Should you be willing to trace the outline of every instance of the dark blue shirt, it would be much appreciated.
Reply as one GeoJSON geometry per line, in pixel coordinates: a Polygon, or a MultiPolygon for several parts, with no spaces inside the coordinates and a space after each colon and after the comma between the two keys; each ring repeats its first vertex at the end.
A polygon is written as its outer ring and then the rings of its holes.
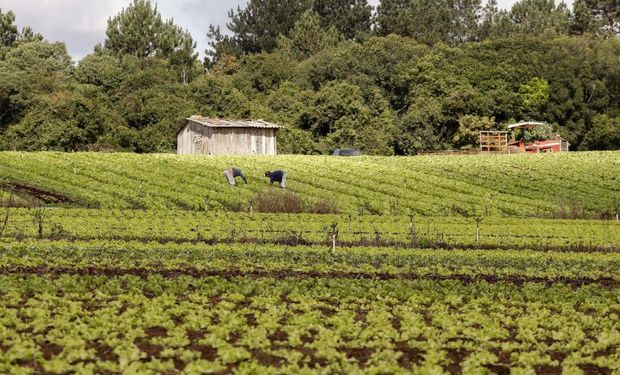
{"type": "Polygon", "coordinates": [[[281,182],[284,173],[282,170],[279,170],[271,172],[270,177],[270,182],[281,182]]]}
{"type": "Polygon", "coordinates": [[[243,174],[241,170],[236,168],[232,168],[233,172],[233,177],[241,177],[247,185],[247,180],[245,176],[243,174]]]}

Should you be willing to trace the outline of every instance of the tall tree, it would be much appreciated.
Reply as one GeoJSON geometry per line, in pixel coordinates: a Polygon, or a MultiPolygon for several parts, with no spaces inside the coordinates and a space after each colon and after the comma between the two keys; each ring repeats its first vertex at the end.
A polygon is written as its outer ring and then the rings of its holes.
{"type": "Polygon", "coordinates": [[[616,35],[620,35],[620,0],[585,0],[590,9],[591,13],[600,32],[616,35]]]}
{"type": "Polygon", "coordinates": [[[8,13],[3,13],[0,7],[0,48],[5,47],[12,47],[17,41],[19,36],[18,27],[14,24],[15,18],[15,14],[11,11],[6,12],[8,13]]]}
{"type": "Polygon", "coordinates": [[[347,39],[361,38],[370,34],[372,21],[372,8],[366,0],[250,0],[245,8],[238,8],[229,12],[230,22],[226,25],[233,35],[225,35],[220,28],[212,25],[207,35],[210,41],[210,49],[205,52],[208,57],[206,65],[211,66],[224,56],[229,55],[237,56],[272,51],[278,47],[278,37],[290,37],[290,33],[306,11],[311,10],[319,17],[320,25],[324,30],[329,30],[333,27],[347,39]]]}
{"type": "Polygon", "coordinates": [[[285,50],[292,54],[294,58],[302,59],[314,54],[327,47],[335,46],[339,39],[339,35],[337,31],[333,26],[327,30],[322,27],[320,23],[320,18],[313,10],[309,10],[304,13],[291,32],[289,38],[282,36],[278,41],[280,48],[285,50]]]}
{"type": "Polygon", "coordinates": [[[277,39],[279,35],[283,35],[288,36],[289,32],[293,27],[304,11],[310,8],[311,0],[251,0],[244,9],[238,8],[237,11],[231,10],[229,16],[231,20],[227,25],[228,29],[234,33],[234,41],[239,47],[242,53],[249,53],[268,52],[273,50],[277,44],[277,39]]]}
{"type": "Polygon", "coordinates": [[[367,0],[314,0],[312,9],[320,17],[322,26],[327,29],[333,27],[347,39],[352,39],[370,33],[372,20],[372,7],[368,4],[367,0]]]}
{"type": "Polygon", "coordinates": [[[383,0],[377,10],[377,32],[381,35],[395,34],[412,37],[422,43],[431,44],[442,41],[447,43],[454,44],[475,40],[477,35],[482,11],[480,0],[383,0]]]}
{"type": "Polygon", "coordinates": [[[117,56],[132,55],[139,58],[156,57],[168,58],[173,65],[190,68],[196,60],[197,55],[194,51],[196,45],[189,32],[174,24],[172,19],[164,21],[158,11],[157,6],[153,6],[149,0],[133,0],[132,4],[123,10],[116,16],[108,20],[104,49],[117,56]]]}
{"type": "Polygon", "coordinates": [[[488,0],[482,11],[481,22],[478,29],[479,34],[477,39],[482,40],[492,37],[505,37],[510,35],[513,27],[512,22],[507,11],[498,9],[497,0],[488,0]]]}
{"type": "Polygon", "coordinates": [[[34,33],[30,27],[24,27],[21,32],[20,32],[15,24],[15,14],[11,11],[3,13],[1,8],[0,11],[0,59],[8,49],[16,46],[20,43],[25,43],[33,41],[43,41],[42,34],[34,33]]]}
{"type": "Polygon", "coordinates": [[[207,35],[209,42],[209,47],[205,51],[205,57],[204,64],[207,68],[211,68],[223,60],[239,57],[243,53],[234,36],[224,35],[221,30],[220,26],[210,25],[207,35]]]}
{"type": "Polygon", "coordinates": [[[573,6],[573,15],[570,30],[573,34],[577,34],[579,35],[588,32],[594,32],[594,21],[592,13],[590,8],[586,0],[576,0],[573,6]]]}
{"type": "Polygon", "coordinates": [[[546,32],[550,32],[558,34],[567,34],[570,23],[570,12],[563,1],[556,6],[554,0],[521,0],[513,5],[510,14],[514,24],[514,32],[521,34],[539,35],[546,32]]]}

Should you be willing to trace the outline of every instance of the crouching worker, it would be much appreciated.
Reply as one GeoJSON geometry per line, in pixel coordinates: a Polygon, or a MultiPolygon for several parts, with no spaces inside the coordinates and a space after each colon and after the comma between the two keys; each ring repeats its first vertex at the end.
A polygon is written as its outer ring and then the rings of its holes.
{"type": "Polygon", "coordinates": [[[247,185],[247,180],[240,169],[236,168],[231,168],[226,170],[223,173],[227,180],[227,182],[231,185],[236,185],[236,183],[235,178],[240,176],[247,185]]]}
{"type": "Polygon", "coordinates": [[[288,173],[281,170],[277,170],[275,171],[269,171],[265,172],[265,177],[267,177],[270,179],[270,183],[272,186],[274,182],[279,182],[281,188],[286,188],[286,181],[288,173]]]}

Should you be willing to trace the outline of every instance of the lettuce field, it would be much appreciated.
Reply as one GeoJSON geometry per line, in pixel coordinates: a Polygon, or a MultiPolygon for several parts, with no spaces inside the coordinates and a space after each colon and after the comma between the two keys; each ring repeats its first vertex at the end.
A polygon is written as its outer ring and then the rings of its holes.
{"type": "Polygon", "coordinates": [[[312,156],[244,157],[210,157],[163,155],[31,153],[0,152],[0,374],[492,374],[620,374],[620,223],[617,219],[620,203],[620,152],[539,155],[339,158],[312,156]],[[264,170],[284,169],[289,172],[288,190],[309,204],[320,202],[333,206],[333,213],[263,213],[252,206],[255,195],[281,192],[263,179],[264,170]],[[231,166],[242,168],[250,183],[228,187],[221,171],[231,166]]]}
{"type": "Polygon", "coordinates": [[[20,153],[2,152],[0,156],[0,189],[14,188],[35,195],[45,201],[69,204],[80,207],[128,209],[247,210],[250,197],[265,189],[264,171],[280,168],[289,172],[288,189],[308,201],[329,200],[344,214],[407,215],[411,212],[422,215],[552,216],[564,210],[577,210],[595,215],[616,214],[620,206],[620,152],[594,152],[573,154],[472,156],[462,157],[385,157],[329,158],[318,156],[243,157],[227,156],[212,157],[165,155],[71,153],[20,153]],[[233,166],[242,169],[251,182],[231,190],[222,175],[223,170],[233,166]]]}

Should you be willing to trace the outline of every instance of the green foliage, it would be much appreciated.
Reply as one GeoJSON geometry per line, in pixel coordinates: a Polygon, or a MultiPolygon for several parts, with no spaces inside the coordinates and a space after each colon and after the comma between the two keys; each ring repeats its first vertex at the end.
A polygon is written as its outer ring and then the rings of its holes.
{"type": "Polygon", "coordinates": [[[459,118],[459,126],[458,130],[453,137],[453,141],[456,146],[462,148],[477,148],[480,144],[480,131],[487,131],[496,129],[495,119],[483,116],[469,115],[464,115],[459,118]]]}
{"type": "MultiPolygon", "coordinates": [[[[617,0],[586,0],[585,2],[590,11],[588,12],[583,12],[585,17],[590,16],[590,21],[594,26],[595,32],[608,35],[616,36],[620,35],[620,8],[617,0]]],[[[584,8],[582,4],[580,7],[584,8]]]]}
{"type": "Polygon", "coordinates": [[[244,9],[239,8],[235,11],[231,10],[229,14],[231,21],[227,25],[230,30],[234,33],[233,41],[243,53],[251,53],[270,52],[277,46],[277,36],[282,35],[287,36],[297,21],[306,10],[310,8],[311,0],[251,0],[244,9]]]}
{"type": "Polygon", "coordinates": [[[277,140],[278,144],[278,154],[311,154],[316,151],[318,147],[313,139],[311,132],[297,128],[285,127],[278,132],[277,140]]]}
{"type": "Polygon", "coordinates": [[[38,96],[50,94],[58,90],[66,90],[67,85],[71,83],[71,61],[63,43],[52,43],[37,41],[22,43],[10,49],[0,61],[0,135],[5,125],[16,124],[36,101],[38,96]]]}
{"type": "Polygon", "coordinates": [[[264,101],[273,113],[270,117],[274,121],[281,124],[299,127],[304,126],[313,105],[316,94],[310,90],[305,90],[298,85],[289,81],[285,81],[276,89],[270,92],[264,101]]]}
{"type": "Polygon", "coordinates": [[[439,1],[429,0],[384,0],[378,8],[377,13],[377,22],[379,35],[396,34],[411,37],[422,43],[433,44],[441,41],[448,42],[471,39],[469,27],[473,27],[476,23],[480,5],[480,1],[461,1],[443,0],[439,1]]]}
{"type": "Polygon", "coordinates": [[[318,50],[318,46],[328,44],[340,35],[347,39],[363,39],[371,33],[372,7],[368,5],[367,0],[252,0],[243,8],[229,11],[230,22],[226,25],[233,35],[224,35],[219,26],[210,25],[209,34],[211,50],[207,51],[208,58],[205,65],[210,66],[216,63],[224,56],[272,52],[282,43],[288,46],[287,40],[292,39],[296,49],[303,54],[318,50]],[[305,47],[304,43],[309,41],[310,45],[305,47]],[[296,29],[295,36],[291,33],[296,29]]]}
{"type": "Polygon", "coordinates": [[[245,95],[238,90],[225,78],[215,76],[205,75],[194,81],[191,85],[191,94],[194,101],[198,106],[198,112],[205,115],[216,117],[247,118],[250,114],[250,106],[249,101],[245,95]]]}
{"type": "Polygon", "coordinates": [[[537,77],[535,77],[525,84],[520,85],[519,92],[524,109],[528,112],[538,115],[547,103],[549,99],[549,83],[544,79],[537,77]]]}
{"type": "Polygon", "coordinates": [[[575,34],[582,34],[587,32],[591,32],[595,31],[594,20],[592,14],[591,9],[588,5],[586,0],[576,0],[573,5],[573,19],[570,28],[571,32],[575,34]]]}
{"type": "MultiPolygon", "coordinates": [[[[122,119],[115,113],[108,108],[101,105],[96,96],[89,98],[88,94],[82,95],[79,88],[65,92],[60,91],[44,96],[39,97],[36,104],[32,106],[22,121],[9,129],[5,135],[5,141],[8,147],[18,150],[45,150],[74,151],[93,150],[97,148],[99,138],[105,135],[114,139],[114,133],[124,126],[122,119]]],[[[120,148],[119,144],[113,145],[107,145],[109,147],[120,148]]]]}
{"type": "Polygon", "coordinates": [[[371,32],[372,7],[368,5],[367,0],[314,0],[312,10],[320,17],[323,28],[327,30],[333,27],[348,40],[358,38],[362,38],[371,32]]]}
{"type": "Polygon", "coordinates": [[[570,13],[566,6],[562,1],[557,7],[554,0],[522,0],[513,5],[510,15],[514,23],[514,32],[520,34],[539,35],[545,33],[567,34],[570,21],[570,13]]]}
{"type": "Polygon", "coordinates": [[[258,54],[247,57],[235,76],[234,80],[239,88],[249,95],[256,93],[266,93],[275,88],[282,82],[290,79],[294,68],[294,64],[290,57],[284,52],[279,51],[271,54],[258,54]]]}
{"type": "Polygon", "coordinates": [[[79,62],[75,72],[75,77],[78,82],[97,86],[106,91],[111,92],[118,90],[124,80],[130,75],[127,68],[123,66],[123,62],[119,58],[109,55],[99,55],[93,54],[87,56],[79,62]]]}
{"type": "Polygon", "coordinates": [[[339,37],[336,28],[332,26],[329,30],[325,30],[320,23],[320,17],[312,11],[308,10],[302,15],[300,19],[295,25],[290,34],[290,38],[282,36],[278,41],[279,48],[289,53],[296,58],[301,60],[310,56],[328,47],[333,47],[338,43],[339,37]]]}
{"type": "Polygon", "coordinates": [[[359,148],[370,154],[384,154],[389,153],[389,139],[387,133],[391,127],[388,105],[382,98],[371,95],[367,97],[358,86],[342,82],[344,83],[331,83],[322,88],[317,94],[313,108],[304,125],[312,132],[317,140],[324,137],[325,148],[348,148],[352,147],[359,148]]]}
{"type": "Polygon", "coordinates": [[[169,20],[164,21],[156,8],[151,5],[150,0],[134,0],[131,4],[116,16],[108,20],[108,26],[106,32],[106,38],[103,49],[98,48],[100,53],[110,53],[117,56],[130,55],[140,58],[155,57],[168,58],[171,64],[179,67],[183,81],[189,81],[189,73],[198,55],[193,52],[196,45],[190,34],[169,20]]]}
{"type": "Polygon", "coordinates": [[[17,42],[19,35],[18,29],[14,24],[15,18],[15,14],[11,11],[5,12],[4,14],[0,8],[0,50],[11,47],[17,42]]]}
{"type": "Polygon", "coordinates": [[[616,150],[620,144],[620,116],[613,117],[603,114],[594,116],[592,129],[586,134],[582,145],[582,149],[616,150]]]}
{"type": "Polygon", "coordinates": [[[408,155],[414,155],[419,151],[436,149],[441,147],[441,142],[435,130],[443,120],[444,116],[441,110],[441,105],[437,99],[431,98],[421,98],[415,102],[400,120],[399,127],[399,135],[396,139],[396,149],[399,154],[408,155]]]}

